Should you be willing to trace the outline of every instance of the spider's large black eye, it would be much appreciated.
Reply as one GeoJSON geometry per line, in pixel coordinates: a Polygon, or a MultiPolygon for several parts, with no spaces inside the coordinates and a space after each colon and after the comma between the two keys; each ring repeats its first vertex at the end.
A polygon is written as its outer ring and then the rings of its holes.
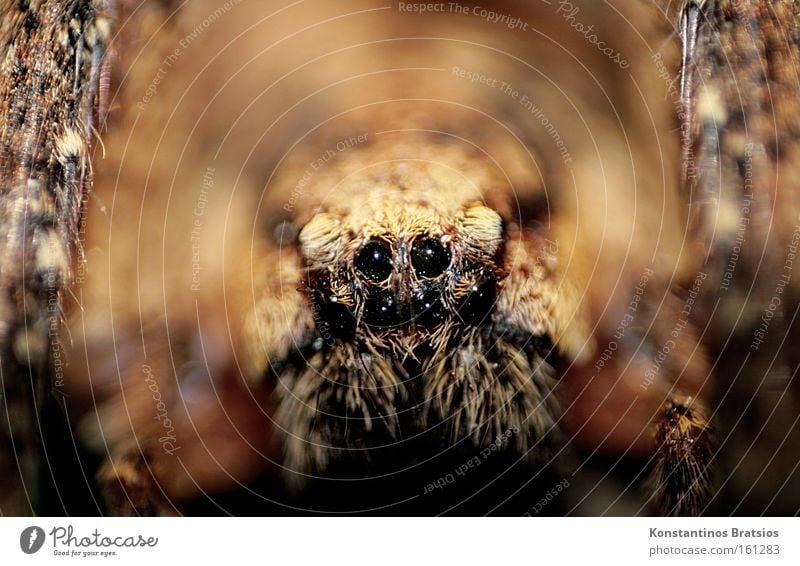
{"type": "Polygon", "coordinates": [[[470,287],[469,293],[460,301],[458,308],[458,313],[462,320],[469,324],[478,324],[487,321],[494,307],[497,295],[497,289],[496,280],[494,276],[490,274],[485,274],[470,287]]]}
{"type": "Polygon", "coordinates": [[[414,242],[411,252],[411,262],[417,274],[422,277],[430,278],[435,277],[441,274],[447,269],[450,264],[450,255],[446,247],[439,239],[433,238],[425,238],[418,241],[414,242]]]}
{"type": "Polygon", "coordinates": [[[414,298],[412,304],[414,319],[414,323],[421,326],[431,326],[443,321],[446,317],[444,306],[441,300],[441,289],[436,285],[423,286],[414,298]]]}
{"type": "Polygon", "coordinates": [[[364,314],[365,320],[370,326],[387,327],[398,325],[401,321],[402,316],[398,305],[393,294],[387,290],[372,291],[366,301],[364,314]]]}
{"type": "Polygon", "coordinates": [[[355,261],[355,267],[363,276],[369,280],[377,283],[383,281],[388,278],[392,271],[392,263],[393,265],[391,250],[388,244],[381,241],[375,240],[369,242],[362,247],[357,254],[355,261]]]}

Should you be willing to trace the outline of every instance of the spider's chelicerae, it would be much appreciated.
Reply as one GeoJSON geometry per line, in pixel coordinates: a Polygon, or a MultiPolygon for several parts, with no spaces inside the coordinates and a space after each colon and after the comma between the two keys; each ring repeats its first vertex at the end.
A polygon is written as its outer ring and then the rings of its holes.
{"type": "Polygon", "coordinates": [[[777,496],[800,481],[788,447],[796,434],[796,354],[786,347],[799,294],[791,260],[799,238],[794,170],[798,85],[795,2],[761,0],[516,2],[419,4],[366,1],[293,3],[204,0],[191,3],[83,0],[50,2],[7,2],[2,9],[2,107],[4,145],[0,221],[5,235],[0,283],[0,359],[5,397],[0,472],[12,487],[0,496],[0,512],[143,513],[293,512],[622,514],[797,511],[797,498],[777,496]]]}

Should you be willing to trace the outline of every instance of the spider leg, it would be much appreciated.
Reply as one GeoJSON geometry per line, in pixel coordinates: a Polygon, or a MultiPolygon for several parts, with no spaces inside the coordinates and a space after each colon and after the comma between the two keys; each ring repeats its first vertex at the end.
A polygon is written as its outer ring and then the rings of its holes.
{"type": "Polygon", "coordinates": [[[0,165],[0,230],[3,236],[0,246],[0,368],[3,392],[0,404],[0,479],[7,487],[0,495],[0,509],[4,515],[35,512],[41,503],[37,498],[39,480],[47,466],[40,465],[48,447],[40,429],[39,415],[45,397],[64,383],[55,366],[50,380],[51,361],[60,350],[57,338],[61,324],[60,307],[63,290],[72,280],[73,249],[77,244],[84,202],[90,186],[89,153],[99,96],[96,66],[102,62],[110,36],[109,2],[83,0],[57,3],[58,8],[47,2],[6,2],[0,10],[0,77],[0,116],[3,156],[0,165]]]}
{"type": "Polygon", "coordinates": [[[149,452],[136,449],[132,449],[123,452],[120,456],[107,459],[98,471],[97,476],[108,513],[114,516],[168,516],[177,514],[176,508],[168,500],[159,484],[149,452]]]}
{"type": "Polygon", "coordinates": [[[708,409],[701,400],[674,394],[665,404],[656,424],[656,462],[650,478],[656,507],[661,515],[676,516],[689,516],[701,513],[711,493],[712,481],[711,467],[714,457],[715,448],[714,435],[708,409]]]}

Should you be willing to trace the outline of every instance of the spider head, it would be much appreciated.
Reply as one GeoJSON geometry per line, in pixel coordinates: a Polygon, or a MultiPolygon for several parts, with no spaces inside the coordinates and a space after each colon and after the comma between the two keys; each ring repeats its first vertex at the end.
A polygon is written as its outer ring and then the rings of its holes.
{"type": "Polygon", "coordinates": [[[359,336],[425,336],[443,327],[480,326],[489,323],[503,274],[499,264],[503,240],[503,222],[496,212],[479,202],[468,202],[449,211],[415,199],[404,198],[404,192],[383,194],[379,206],[366,206],[353,214],[344,215],[328,211],[319,211],[300,231],[299,240],[309,269],[305,289],[311,302],[320,332],[342,341],[350,341],[359,336]]]}

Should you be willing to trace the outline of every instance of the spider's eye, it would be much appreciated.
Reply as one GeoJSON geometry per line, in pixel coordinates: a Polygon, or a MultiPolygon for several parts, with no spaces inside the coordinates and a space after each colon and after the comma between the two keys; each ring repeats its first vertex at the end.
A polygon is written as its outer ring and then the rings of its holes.
{"type": "Polygon", "coordinates": [[[384,242],[375,240],[371,241],[364,245],[358,253],[355,260],[355,267],[364,277],[373,282],[380,282],[386,280],[392,272],[392,263],[393,265],[391,250],[388,244],[384,242]]]}
{"type": "Polygon", "coordinates": [[[494,306],[497,295],[496,279],[491,275],[485,275],[471,286],[468,293],[461,301],[458,307],[458,313],[462,320],[470,324],[478,324],[484,322],[491,313],[494,306]]]}
{"type": "Polygon", "coordinates": [[[367,323],[372,326],[383,327],[387,327],[394,326],[400,323],[401,317],[398,306],[392,293],[387,290],[381,290],[376,292],[372,292],[366,302],[364,315],[367,323]]]}
{"type": "Polygon", "coordinates": [[[352,312],[344,305],[332,302],[328,302],[319,304],[319,315],[317,321],[318,327],[323,336],[329,333],[333,337],[346,341],[352,339],[355,334],[355,318],[352,312]]]}
{"type": "Polygon", "coordinates": [[[423,326],[434,325],[442,322],[445,318],[445,313],[443,305],[441,301],[441,288],[434,286],[423,286],[414,298],[412,305],[415,324],[423,326]]]}
{"type": "Polygon", "coordinates": [[[425,238],[414,243],[411,252],[411,262],[417,274],[422,277],[430,278],[435,277],[441,274],[447,269],[450,264],[450,255],[447,249],[439,239],[433,238],[425,238]]]}
{"type": "Polygon", "coordinates": [[[324,281],[316,286],[314,294],[314,314],[318,329],[325,339],[335,338],[345,341],[352,340],[355,334],[356,326],[355,316],[351,309],[342,303],[331,293],[328,283],[324,281]]]}

